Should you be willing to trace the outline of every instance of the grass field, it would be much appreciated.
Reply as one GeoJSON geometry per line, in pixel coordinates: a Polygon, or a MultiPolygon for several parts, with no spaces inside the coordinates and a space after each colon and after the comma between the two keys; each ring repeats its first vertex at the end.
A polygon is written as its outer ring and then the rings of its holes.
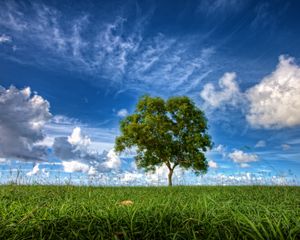
{"type": "Polygon", "coordinates": [[[0,239],[7,239],[300,239],[300,187],[264,187],[260,186],[248,187],[143,187],[86,187],[64,186],[20,186],[11,185],[0,187],[0,239]],[[119,203],[124,200],[130,200],[134,203],[127,206],[119,203]]]}

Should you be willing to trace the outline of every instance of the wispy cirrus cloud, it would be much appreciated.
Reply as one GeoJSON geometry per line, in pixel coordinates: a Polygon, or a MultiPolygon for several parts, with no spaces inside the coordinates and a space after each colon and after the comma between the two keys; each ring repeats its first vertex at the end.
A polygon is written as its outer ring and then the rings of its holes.
{"type": "Polygon", "coordinates": [[[5,34],[1,34],[0,37],[0,44],[10,42],[12,41],[11,37],[5,34]]]}
{"type": "Polygon", "coordinates": [[[275,8],[270,2],[266,1],[262,1],[257,3],[254,9],[255,16],[251,23],[251,27],[254,28],[260,28],[268,31],[273,30],[277,26],[284,14],[288,9],[290,7],[290,3],[289,1],[283,2],[281,8],[275,8]]]}
{"type": "Polygon", "coordinates": [[[265,140],[259,140],[255,145],[254,147],[257,148],[262,148],[266,147],[267,144],[265,140]]]}
{"type": "Polygon", "coordinates": [[[0,4],[0,25],[16,40],[16,44],[19,50],[14,54],[8,54],[4,56],[15,61],[34,64],[50,68],[63,66],[67,70],[78,71],[93,76],[92,83],[97,85],[104,81],[112,86],[141,91],[164,91],[168,93],[174,92],[185,93],[191,91],[211,72],[210,59],[214,52],[214,48],[209,46],[197,47],[195,38],[181,38],[177,36],[170,37],[162,33],[149,36],[144,34],[144,30],[148,23],[152,12],[150,11],[133,20],[128,18],[126,13],[120,14],[116,12],[114,16],[95,23],[92,15],[83,12],[80,16],[65,16],[58,10],[44,4],[33,3],[29,5],[6,1],[0,4]],[[37,48],[40,50],[32,52],[33,48],[37,48]]]}
{"type": "Polygon", "coordinates": [[[228,13],[235,12],[236,12],[240,10],[245,6],[248,1],[248,0],[243,1],[233,0],[199,0],[198,11],[202,13],[209,15],[216,13],[225,13],[230,12],[228,13]]]}

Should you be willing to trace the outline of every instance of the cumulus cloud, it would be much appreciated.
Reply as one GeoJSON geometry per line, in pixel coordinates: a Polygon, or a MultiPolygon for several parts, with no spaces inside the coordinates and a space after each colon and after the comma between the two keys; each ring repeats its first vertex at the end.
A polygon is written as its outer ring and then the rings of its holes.
{"type": "Polygon", "coordinates": [[[244,163],[255,162],[259,160],[258,156],[255,154],[246,153],[240,150],[234,150],[234,151],[228,154],[228,156],[233,162],[238,163],[242,166],[240,167],[244,167],[246,166],[242,164],[244,163]]]}
{"type": "Polygon", "coordinates": [[[266,141],[262,140],[260,140],[255,144],[255,148],[261,148],[266,146],[266,141]]]}
{"type": "Polygon", "coordinates": [[[240,100],[240,92],[239,87],[236,81],[236,73],[231,72],[233,73],[225,73],[221,78],[218,83],[219,87],[219,90],[216,90],[214,85],[210,83],[205,84],[202,91],[201,90],[200,95],[207,104],[212,107],[216,108],[222,106],[223,104],[227,104],[236,105],[240,100]]]}
{"type": "Polygon", "coordinates": [[[0,37],[0,45],[2,43],[11,42],[12,41],[10,36],[3,34],[1,34],[0,37]]]}
{"type": "Polygon", "coordinates": [[[209,161],[208,162],[208,166],[211,168],[218,168],[218,165],[215,161],[211,160],[209,161]]]}
{"type": "Polygon", "coordinates": [[[256,128],[277,129],[296,126],[300,124],[300,66],[296,64],[294,58],[281,55],[279,58],[279,62],[274,72],[264,78],[257,84],[249,89],[245,92],[241,92],[236,81],[236,73],[225,73],[223,77],[219,80],[219,90],[216,90],[215,86],[211,83],[206,84],[200,94],[200,95],[207,105],[213,108],[218,108],[224,105],[228,105],[237,106],[241,103],[246,113],[246,120],[252,127],[256,128]]]}
{"type": "Polygon", "coordinates": [[[35,175],[40,171],[39,166],[39,164],[35,164],[32,170],[25,174],[28,176],[32,176],[35,175]]]}
{"type": "Polygon", "coordinates": [[[113,169],[119,169],[121,165],[121,161],[119,157],[114,150],[115,149],[111,149],[107,154],[107,159],[103,164],[106,168],[113,169]]]}
{"type": "Polygon", "coordinates": [[[49,110],[50,105],[47,101],[37,94],[32,94],[29,87],[20,90],[12,86],[10,88],[6,89],[0,86],[0,158],[24,160],[30,161],[31,160],[45,160],[46,154],[46,147],[37,145],[34,145],[38,142],[44,140],[44,135],[42,131],[45,124],[51,117],[49,110]]]}
{"type": "Polygon", "coordinates": [[[278,65],[274,72],[262,79],[260,83],[249,89],[246,93],[249,103],[249,111],[246,116],[247,121],[254,127],[261,128],[277,128],[292,127],[300,124],[300,67],[295,63],[293,58],[284,56],[280,56],[278,65]]]}
{"type": "Polygon", "coordinates": [[[73,132],[74,126],[80,127],[78,128],[83,129],[85,136],[91,136],[87,138],[92,137],[93,141],[90,140],[90,143],[88,147],[91,150],[96,150],[96,152],[103,152],[104,150],[108,151],[114,147],[114,140],[118,133],[118,128],[106,128],[92,127],[86,124],[81,122],[77,119],[75,119],[60,115],[55,115],[44,127],[46,135],[46,139],[44,141],[37,143],[41,145],[52,146],[56,138],[61,137],[65,137],[69,135],[73,132]]]}
{"type": "Polygon", "coordinates": [[[46,177],[49,177],[49,173],[45,168],[41,169],[39,167],[39,163],[36,163],[31,171],[30,171],[25,174],[29,177],[35,176],[38,175],[42,175],[46,177]]]}
{"type": "Polygon", "coordinates": [[[69,136],[68,137],[68,142],[73,145],[75,145],[79,148],[85,148],[92,143],[89,137],[82,134],[81,132],[81,128],[77,127],[76,126],[73,130],[72,134],[69,136]]]}
{"type": "Polygon", "coordinates": [[[120,109],[117,113],[117,116],[121,117],[125,117],[129,114],[128,113],[127,109],[123,108],[124,109],[120,109]]]}
{"type": "Polygon", "coordinates": [[[134,172],[126,172],[122,174],[121,173],[120,179],[120,183],[123,184],[127,185],[134,184],[141,182],[145,176],[141,173],[136,171],[134,172]]]}
{"type": "Polygon", "coordinates": [[[75,128],[74,128],[70,136],[66,137],[57,137],[54,139],[53,150],[55,155],[59,158],[63,160],[71,160],[78,159],[90,161],[95,160],[97,160],[99,156],[97,152],[89,148],[91,141],[89,137],[82,134],[81,129],[82,128],[77,127],[75,128]]]}
{"type": "Polygon", "coordinates": [[[54,140],[53,149],[54,155],[58,158],[63,161],[63,165],[65,170],[69,172],[80,172],[87,173],[90,175],[95,175],[96,173],[109,171],[114,170],[118,170],[121,165],[121,160],[117,154],[116,154],[112,148],[110,151],[104,151],[100,153],[96,150],[92,148],[93,143],[89,137],[82,133],[81,128],[77,127],[73,129],[73,130],[70,136],[66,137],[56,137],[54,140]]]}
{"type": "Polygon", "coordinates": [[[65,172],[70,173],[77,172],[88,173],[91,167],[88,165],[84,163],[77,161],[63,161],[62,164],[63,167],[65,172]]]}

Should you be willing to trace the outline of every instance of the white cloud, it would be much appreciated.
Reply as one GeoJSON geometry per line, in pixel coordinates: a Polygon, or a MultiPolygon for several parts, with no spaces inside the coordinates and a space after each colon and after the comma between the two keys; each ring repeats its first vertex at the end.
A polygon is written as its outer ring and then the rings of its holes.
{"type": "Polygon", "coordinates": [[[207,162],[209,163],[208,164],[210,168],[218,168],[218,165],[215,161],[211,160],[207,162]]]}
{"type": "MultiPolygon", "coordinates": [[[[53,61],[53,57],[58,54],[66,60],[68,58],[70,66],[71,64],[78,63],[77,67],[81,69],[79,62],[81,66],[85,66],[86,62],[81,60],[83,60],[81,52],[88,45],[80,35],[88,22],[88,16],[82,15],[74,19],[68,19],[68,23],[64,26],[61,23],[62,19],[62,13],[54,8],[48,6],[44,4],[33,3],[28,5],[10,1],[0,3],[0,26],[5,27],[14,38],[17,41],[23,42],[30,41],[32,46],[38,47],[44,50],[48,51],[49,64],[53,61]]],[[[40,63],[43,63],[43,59],[38,57],[40,63]]],[[[36,56],[31,60],[35,59],[36,56]]]]}
{"type": "Polygon", "coordinates": [[[62,161],[62,165],[64,169],[64,171],[70,173],[77,172],[88,173],[90,170],[90,166],[81,162],[74,160],[72,161],[62,161]]]}
{"type": "Polygon", "coordinates": [[[106,23],[101,31],[97,35],[96,41],[94,43],[94,49],[98,52],[98,56],[96,56],[96,61],[97,67],[101,69],[107,77],[111,76],[115,79],[123,75],[128,64],[128,56],[134,54],[137,50],[142,39],[140,35],[140,31],[135,32],[125,35],[124,32],[124,26],[127,19],[122,17],[117,17],[115,21],[111,23],[106,23]],[[114,73],[109,72],[114,68],[114,73]]]}
{"type": "Polygon", "coordinates": [[[216,151],[220,153],[224,152],[225,149],[223,145],[221,144],[219,144],[215,149],[216,151]]]}
{"type": "Polygon", "coordinates": [[[269,173],[258,173],[244,172],[240,172],[242,173],[233,174],[229,174],[231,175],[221,173],[215,174],[208,174],[203,177],[199,178],[199,181],[195,184],[202,185],[295,185],[295,182],[293,182],[293,179],[286,177],[282,176],[272,175],[269,173]]]}
{"type": "Polygon", "coordinates": [[[12,41],[10,36],[3,34],[1,34],[0,37],[0,45],[2,43],[11,42],[12,41]]]}
{"type": "Polygon", "coordinates": [[[260,140],[255,144],[255,148],[261,148],[266,146],[266,141],[262,140],[260,140]]]}
{"type": "Polygon", "coordinates": [[[142,179],[143,181],[144,176],[145,175],[141,173],[134,171],[136,172],[126,172],[121,175],[120,179],[120,183],[123,184],[130,184],[139,183],[142,179]]]}
{"type": "Polygon", "coordinates": [[[77,128],[74,128],[70,136],[66,137],[55,137],[53,147],[54,153],[57,157],[63,160],[70,160],[79,159],[89,161],[99,160],[99,155],[96,151],[89,148],[91,141],[89,137],[81,133],[81,129],[79,127],[75,127],[77,128]]]}
{"type": "Polygon", "coordinates": [[[261,128],[277,128],[292,127],[300,124],[300,67],[295,63],[293,58],[284,56],[280,56],[278,65],[274,72],[262,79],[260,83],[249,89],[246,93],[249,103],[249,111],[246,117],[247,121],[254,127],[261,128]]]}
{"type": "Polygon", "coordinates": [[[221,144],[218,145],[218,146],[213,149],[215,151],[223,155],[221,156],[224,158],[225,158],[227,154],[226,148],[221,144]]]}
{"type": "Polygon", "coordinates": [[[79,124],[79,121],[73,118],[70,118],[66,116],[62,115],[56,115],[51,119],[51,123],[57,124],[61,124],[65,126],[69,125],[74,126],[75,124],[79,124]]]}
{"type": "MultiPolygon", "coordinates": [[[[156,168],[154,172],[150,172],[144,173],[145,175],[145,180],[147,184],[154,185],[166,185],[168,181],[168,176],[169,170],[165,164],[164,165],[157,167],[156,168]]],[[[173,176],[173,183],[176,184],[176,182],[180,182],[184,174],[184,170],[178,167],[174,169],[173,176]]]]}
{"type": "Polygon", "coordinates": [[[39,168],[39,164],[35,164],[33,168],[30,172],[26,173],[27,176],[32,176],[38,174],[40,170],[39,168]]]}
{"type": "Polygon", "coordinates": [[[30,177],[37,176],[37,175],[45,177],[49,177],[49,170],[48,172],[45,168],[41,169],[39,168],[40,164],[38,163],[36,163],[31,171],[27,172],[26,175],[26,176],[30,177]]]}
{"type": "Polygon", "coordinates": [[[291,127],[300,125],[300,67],[295,63],[294,58],[281,55],[279,58],[279,62],[274,72],[264,78],[256,85],[250,88],[245,92],[240,92],[239,87],[235,79],[236,77],[235,73],[225,73],[223,77],[219,80],[219,86],[220,90],[216,90],[214,85],[210,83],[206,84],[200,94],[207,105],[216,108],[226,105],[238,106],[238,105],[242,104],[244,110],[246,110],[246,119],[251,126],[255,128],[278,129],[286,127],[291,127]]]}
{"type": "Polygon", "coordinates": [[[30,160],[45,160],[46,153],[46,149],[44,146],[34,145],[39,142],[44,140],[44,135],[42,131],[45,124],[51,117],[49,110],[49,103],[40,96],[36,94],[32,94],[29,87],[20,90],[12,86],[10,88],[6,89],[0,86],[0,147],[0,157],[9,159],[30,160]]]}
{"type": "Polygon", "coordinates": [[[121,160],[117,154],[111,148],[108,152],[106,151],[100,152],[93,148],[93,142],[87,135],[83,134],[80,127],[75,127],[72,132],[70,136],[66,137],[57,137],[54,139],[53,150],[56,157],[63,161],[65,169],[72,169],[74,166],[74,170],[78,165],[79,171],[86,173],[90,175],[95,175],[98,173],[110,171],[115,170],[119,170],[121,166],[121,160]]]}
{"type": "Polygon", "coordinates": [[[33,166],[32,170],[26,173],[26,176],[30,177],[38,175],[41,176],[45,177],[49,177],[50,174],[49,171],[45,170],[47,169],[45,168],[40,169],[40,165],[41,164],[37,163],[33,166]]]}
{"type": "MultiPolygon", "coordinates": [[[[105,175],[106,177],[109,176],[106,180],[106,184],[115,185],[167,185],[168,181],[168,172],[169,172],[168,168],[164,165],[160,167],[156,167],[156,171],[154,172],[144,172],[143,170],[139,170],[132,168],[129,172],[128,170],[124,171],[110,172],[105,174],[111,174],[109,175],[105,175]]],[[[173,177],[173,183],[175,184],[181,181],[183,176],[183,171],[179,168],[175,168],[174,174],[173,177]]],[[[101,173],[100,175],[96,176],[96,178],[99,176],[102,178],[101,173]]]]}
{"type": "MultiPolygon", "coordinates": [[[[94,140],[90,142],[88,148],[91,150],[98,152],[108,151],[114,147],[114,142],[115,138],[118,134],[118,128],[108,128],[92,127],[86,124],[82,123],[77,119],[71,118],[65,116],[59,115],[60,116],[55,115],[44,127],[46,135],[46,139],[42,142],[38,143],[41,145],[45,145],[49,146],[49,144],[53,145],[55,138],[68,136],[69,134],[73,132],[75,126],[79,127],[81,132],[84,131],[85,135],[83,136],[88,136],[94,140]]],[[[64,141],[68,141],[67,137],[64,141]]]]}
{"type": "Polygon", "coordinates": [[[121,117],[125,117],[129,114],[128,113],[127,109],[123,108],[124,109],[120,109],[117,113],[117,116],[121,117]]]}
{"type": "Polygon", "coordinates": [[[91,166],[90,167],[88,172],[88,176],[89,175],[93,176],[98,174],[98,173],[95,167],[91,166]]]}
{"type": "Polygon", "coordinates": [[[111,149],[107,154],[107,159],[103,164],[104,167],[111,169],[119,169],[121,165],[121,160],[114,150],[115,149],[111,149]]]}
{"type": "Polygon", "coordinates": [[[216,90],[213,84],[209,83],[206,84],[200,94],[200,95],[209,106],[216,108],[222,106],[223,104],[227,104],[236,105],[240,100],[240,92],[239,87],[236,81],[236,74],[234,73],[225,73],[219,81],[218,83],[220,90],[216,90]]]}
{"type": "MultiPolygon", "coordinates": [[[[32,53],[31,49],[23,48],[23,52],[30,51],[30,54],[24,54],[20,57],[2,54],[12,60],[35,64],[44,65],[48,67],[59,67],[72,71],[77,71],[94,76],[101,75],[101,84],[105,78],[111,84],[122,88],[122,90],[133,89],[137,91],[160,91],[175,92],[181,94],[191,91],[211,72],[210,58],[214,53],[214,47],[196,48],[194,44],[200,40],[191,37],[184,40],[159,33],[155,36],[144,36],[144,29],[152,13],[151,9],[140,17],[133,20],[125,15],[120,16],[118,11],[112,14],[111,18],[90,21],[91,16],[84,14],[77,16],[64,16],[63,12],[44,4],[33,3],[32,5],[24,5],[7,2],[6,4],[0,3],[0,27],[7,29],[11,36],[24,46],[30,45],[39,50],[32,53]],[[129,25],[127,19],[131,19],[129,25]],[[89,32],[88,36],[84,32],[89,32]]],[[[93,83],[97,85],[98,80],[94,78],[93,83]]]]}
{"type": "Polygon", "coordinates": [[[259,160],[257,155],[255,154],[246,153],[240,150],[234,150],[234,151],[228,154],[229,158],[233,160],[234,162],[242,164],[241,163],[255,162],[259,160]]]}
{"type": "Polygon", "coordinates": [[[240,166],[242,168],[247,168],[251,166],[247,163],[241,163],[240,166]]]}
{"type": "Polygon", "coordinates": [[[37,146],[52,147],[52,146],[54,142],[54,137],[50,137],[46,135],[43,140],[39,141],[38,141],[32,145],[37,146]]]}
{"type": "Polygon", "coordinates": [[[87,136],[82,135],[81,130],[81,128],[77,127],[76,126],[73,130],[72,134],[68,138],[68,142],[73,145],[77,145],[80,146],[85,147],[91,144],[91,141],[89,137],[87,136]]]}
{"type": "Polygon", "coordinates": [[[49,177],[50,174],[49,171],[48,171],[44,168],[42,169],[42,173],[45,177],[49,177]]]}

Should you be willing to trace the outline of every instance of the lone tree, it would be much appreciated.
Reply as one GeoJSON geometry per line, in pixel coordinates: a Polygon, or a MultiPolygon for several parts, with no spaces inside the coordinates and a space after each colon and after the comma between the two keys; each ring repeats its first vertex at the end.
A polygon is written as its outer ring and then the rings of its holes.
{"type": "Polygon", "coordinates": [[[207,133],[207,121],[203,111],[196,107],[192,100],[187,97],[172,97],[165,101],[159,97],[143,96],[139,101],[133,114],[126,117],[120,123],[121,136],[117,137],[115,143],[115,150],[120,153],[127,148],[137,147],[137,155],[135,159],[138,168],[143,168],[147,171],[155,171],[155,167],[165,164],[169,170],[168,177],[169,186],[172,186],[172,177],[175,167],[179,166],[184,169],[192,169],[196,174],[207,173],[208,164],[204,154],[212,145],[210,137],[207,133]]]}

